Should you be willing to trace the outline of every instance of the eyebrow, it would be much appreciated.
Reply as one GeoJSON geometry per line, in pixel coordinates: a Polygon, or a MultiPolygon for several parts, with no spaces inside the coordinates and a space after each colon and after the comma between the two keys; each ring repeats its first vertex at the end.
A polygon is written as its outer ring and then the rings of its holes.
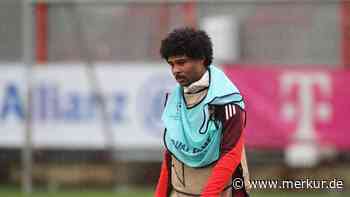
{"type": "Polygon", "coordinates": [[[183,61],[187,61],[189,59],[187,58],[183,57],[185,58],[180,58],[172,60],[173,61],[167,60],[168,63],[175,63],[183,61]]]}

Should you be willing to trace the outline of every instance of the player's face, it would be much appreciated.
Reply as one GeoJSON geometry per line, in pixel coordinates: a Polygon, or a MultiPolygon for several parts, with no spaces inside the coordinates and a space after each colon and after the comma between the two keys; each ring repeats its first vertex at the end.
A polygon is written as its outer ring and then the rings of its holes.
{"type": "Polygon", "coordinates": [[[197,60],[191,59],[185,56],[172,56],[174,57],[169,57],[167,61],[171,68],[172,73],[177,82],[182,86],[187,86],[196,81],[199,80],[206,70],[206,68],[204,65],[204,60],[197,60]]]}

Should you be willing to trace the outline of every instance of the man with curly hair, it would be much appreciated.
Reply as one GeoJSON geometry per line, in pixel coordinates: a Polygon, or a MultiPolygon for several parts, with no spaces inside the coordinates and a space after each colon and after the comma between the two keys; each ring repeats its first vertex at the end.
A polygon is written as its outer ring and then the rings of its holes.
{"type": "Polygon", "coordinates": [[[179,28],[168,34],[161,44],[160,53],[170,66],[171,71],[178,85],[167,98],[162,118],[166,128],[164,134],[164,143],[166,147],[159,180],[155,194],[156,197],[174,197],[197,196],[210,197],[219,196],[226,197],[230,196],[239,197],[247,196],[248,177],[244,149],[243,131],[245,124],[245,115],[243,98],[236,87],[219,68],[212,65],[213,53],[211,40],[205,31],[190,28],[179,28]],[[234,179],[236,188],[231,186],[234,179]],[[237,183],[237,179],[242,181],[237,183]]]}

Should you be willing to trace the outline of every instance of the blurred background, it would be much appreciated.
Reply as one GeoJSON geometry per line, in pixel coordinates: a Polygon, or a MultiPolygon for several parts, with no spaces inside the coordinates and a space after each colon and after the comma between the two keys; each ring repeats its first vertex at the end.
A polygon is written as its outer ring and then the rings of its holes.
{"type": "Polygon", "coordinates": [[[246,101],[248,121],[245,131],[247,155],[251,179],[295,180],[300,179],[329,180],[337,179],[343,181],[344,189],[253,189],[251,196],[349,196],[350,176],[350,140],[348,118],[350,114],[350,1],[342,0],[164,0],[0,0],[0,196],[60,196],[65,197],[152,196],[159,176],[163,145],[162,138],[164,128],[160,120],[165,94],[175,85],[166,62],[159,57],[160,41],[175,27],[189,26],[205,29],[211,37],[214,45],[214,64],[222,68],[234,83],[238,86],[246,101]]]}

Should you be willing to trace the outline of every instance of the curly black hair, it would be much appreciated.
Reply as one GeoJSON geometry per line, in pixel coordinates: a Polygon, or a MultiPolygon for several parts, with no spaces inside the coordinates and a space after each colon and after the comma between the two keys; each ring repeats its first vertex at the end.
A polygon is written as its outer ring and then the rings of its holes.
{"type": "Polygon", "coordinates": [[[192,28],[188,27],[179,28],[174,30],[168,34],[166,38],[162,40],[160,50],[160,54],[166,61],[169,57],[176,56],[180,56],[184,55],[190,58],[198,60],[205,59],[204,66],[208,67],[212,63],[213,57],[212,43],[210,38],[205,31],[192,28]]]}

